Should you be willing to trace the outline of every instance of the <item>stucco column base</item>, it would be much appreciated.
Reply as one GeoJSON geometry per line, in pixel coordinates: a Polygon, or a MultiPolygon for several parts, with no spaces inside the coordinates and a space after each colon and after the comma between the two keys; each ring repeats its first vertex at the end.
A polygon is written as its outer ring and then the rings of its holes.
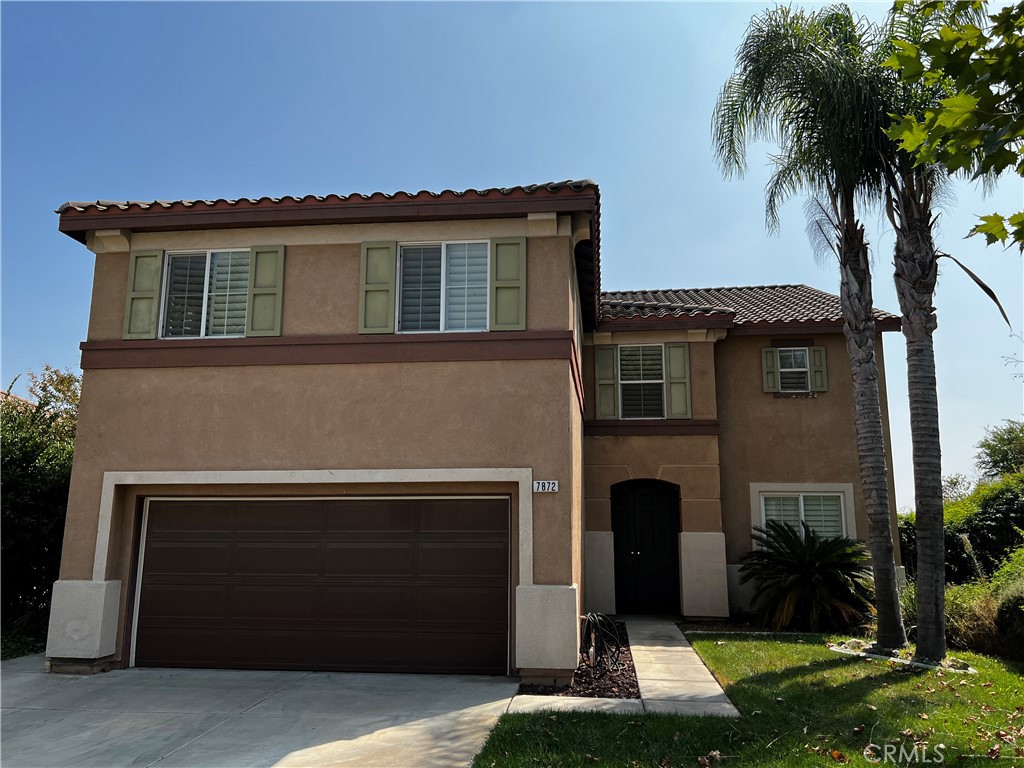
{"type": "Polygon", "coordinates": [[[579,629],[579,598],[577,585],[521,585],[516,588],[516,666],[522,675],[529,677],[538,672],[545,678],[571,675],[578,665],[579,629]]]}
{"type": "Polygon", "coordinates": [[[684,532],[680,535],[680,574],[683,615],[690,617],[729,617],[728,585],[726,563],[725,534],[718,532],[684,532]]]}
{"type": "Polygon", "coordinates": [[[597,612],[614,615],[616,606],[615,599],[614,534],[610,531],[586,531],[585,536],[584,549],[585,577],[585,611],[590,612],[597,612]]]}
{"type": "Polygon", "coordinates": [[[46,656],[52,659],[96,660],[113,655],[115,651],[121,584],[119,580],[101,581],[79,580],[60,580],[54,583],[47,641],[46,656]]]}

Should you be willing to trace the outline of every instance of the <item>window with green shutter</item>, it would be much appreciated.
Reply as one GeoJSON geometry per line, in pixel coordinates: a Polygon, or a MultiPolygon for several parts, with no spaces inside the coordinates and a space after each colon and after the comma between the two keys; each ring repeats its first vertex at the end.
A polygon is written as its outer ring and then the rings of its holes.
{"type": "Polygon", "coordinates": [[[820,392],[827,391],[827,374],[824,347],[771,347],[762,349],[762,362],[763,388],[765,392],[820,392]]]}
{"type": "Polygon", "coordinates": [[[283,245],[245,249],[227,249],[169,252],[133,252],[130,268],[128,301],[125,322],[125,338],[194,338],[280,335],[284,249],[283,245]]]}

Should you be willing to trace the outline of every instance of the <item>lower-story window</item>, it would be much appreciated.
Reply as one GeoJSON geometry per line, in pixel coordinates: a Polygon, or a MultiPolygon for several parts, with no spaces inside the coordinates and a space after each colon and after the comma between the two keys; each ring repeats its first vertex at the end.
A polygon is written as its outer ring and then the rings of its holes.
{"type": "Polygon", "coordinates": [[[813,494],[795,493],[791,494],[761,494],[762,522],[777,520],[802,531],[801,522],[805,523],[818,536],[824,538],[832,538],[844,535],[843,498],[841,494],[813,494]]]}

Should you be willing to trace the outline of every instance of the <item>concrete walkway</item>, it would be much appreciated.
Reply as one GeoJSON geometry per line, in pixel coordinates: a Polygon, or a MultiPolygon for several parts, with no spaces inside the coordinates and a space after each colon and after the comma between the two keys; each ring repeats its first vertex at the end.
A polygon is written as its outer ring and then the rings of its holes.
{"type": "Polygon", "coordinates": [[[625,618],[630,646],[642,699],[613,699],[516,695],[509,706],[509,712],[570,711],[599,711],[623,714],[651,712],[685,715],[738,717],[739,713],[729,700],[722,688],[683,635],[672,619],[651,617],[625,618]]]}

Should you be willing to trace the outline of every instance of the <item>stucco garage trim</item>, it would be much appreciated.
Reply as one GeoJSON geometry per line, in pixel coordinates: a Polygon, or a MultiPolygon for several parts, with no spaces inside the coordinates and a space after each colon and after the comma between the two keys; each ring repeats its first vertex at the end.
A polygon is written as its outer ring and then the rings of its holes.
{"type": "Polygon", "coordinates": [[[533,473],[531,468],[458,468],[452,469],[308,470],[234,471],[166,471],[104,472],[94,557],[93,582],[105,581],[117,486],[140,485],[260,485],[283,484],[299,486],[307,484],[501,482],[514,482],[518,484],[519,508],[519,585],[527,586],[533,585],[533,520],[532,491],[533,473]]]}

